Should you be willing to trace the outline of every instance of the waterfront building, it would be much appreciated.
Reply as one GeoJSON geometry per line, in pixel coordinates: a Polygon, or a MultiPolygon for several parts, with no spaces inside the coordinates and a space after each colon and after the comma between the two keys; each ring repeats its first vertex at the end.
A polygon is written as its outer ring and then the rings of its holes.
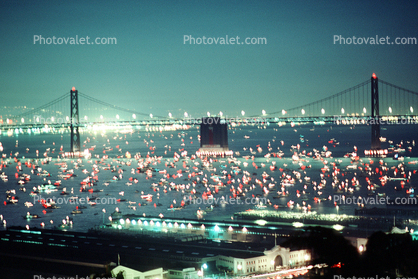
{"type": "Polygon", "coordinates": [[[217,268],[228,270],[235,275],[246,275],[258,273],[264,273],[276,271],[282,269],[304,266],[308,265],[311,260],[311,253],[308,249],[294,250],[276,245],[272,249],[264,251],[264,255],[254,255],[249,252],[247,253],[243,253],[242,256],[235,256],[221,255],[217,256],[216,263],[217,268]]]}
{"type": "Polygon", "coordinates": [[[162,279],[168,271],[164,271],[162,267],[150,270],[144,271],[139,271],[125,266],[119,265],[118,266],[113,269],[112,268],[111,274],[115,279],[119,273],[122,272],[123,276],[124,279],[162,279]]]}

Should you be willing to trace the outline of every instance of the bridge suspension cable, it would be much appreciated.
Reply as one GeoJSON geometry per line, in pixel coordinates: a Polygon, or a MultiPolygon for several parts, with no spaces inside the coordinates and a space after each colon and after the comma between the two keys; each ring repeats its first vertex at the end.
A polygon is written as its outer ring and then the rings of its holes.
{"type": "MultiPolygon", "coordinates": [[[[83,93],[79,92],[79,96],[84,98],[95,103],[111,108],[117,110],[125,112],[132,113],[138,115],[147,116],[151,116],[148,114],[139,112],[129,109],[123,108],[119,106],[114,105],[89,96],[83,93]]],[[[166,119],[169,117],[167,117],[155,115],[152,117],[163,118],[161,119],[166,119]]]]}
{"type": "MultiPolygon", "coordinates": [[[[313,102],[288,109],[266,114],[249,116],[250,117],[273,117],[278,114],[282,117],[286,118],[299,117],[326,117],[334,115],[363,116],[371,116],[370,80],[367,80],[362,83],[332,95],[313,102]]],[[[379,83],[381,115],[396,116],[411,115],[418,110],[418,93],[379,79],[379,83]]],[[[26,122],[35,124],[50,123],[68,123],[70,114],[69,98],[70,94],[67,93],[37,108],[15,115],[9,117],[12,123],[18,124],[26,122]]],[[[109,109],[126,113],[125,121],[130,122],[138,116],[145,116],[147,120],[143,121],[154,121],[149,118],[154,118],[164,120],[169,119],[174,121],[179,120],[183,120],[167,116],[161,116],[144,113],[114,105],[83,93],[77,92],[85,101],[80,103],[80,114],[84,112],[85,117],[79,120],[86,122],[97,122],[93,120],[101,118],[98,122],[103,122],[102,111],[110,113],[109,109]]],[[[115,121],[119,121],[119,116],[117,113],[115,121]]],[[[123,119],[123,113],[120,118],[123,119]]]]}
{"type": "MultiPolygon", "coordinates": [[[[310,107],[315,105],[319,105],[328,101],[335,101],[333,100],[340,98],[342,101],[342,96],[346,94],[361,88],[362,86],[363,88],[363,93],[364,91],[364,87],[368,85],[371,82],[368,80],[366,81],[361,83],[348,89],[342,91],[333,95],[321,99],[311,103],[306,104],[291,108],[291,109],[279,111],[271,113],[272,114],[276,114],[283,113],[283,111],[285,111],[287,115],[289,112],[298,111],[298,112],[305,108],[310,107]]],[[[349,102],[351,102],[351,99],[349,99],[349,102]]],[[[343,101],[339,102],[339,103],[343,103],[341,102],[343,101]]],[[[364,92],[363,95],[365,95],[364,92]]],[[[335,107],[335,105],[332,106],[335,107]]]]}
{"type": "Polygon", "coordinates": [[[40,115],[41,114],[37,112],[41,112],[41,111],[53,106],[62,101],[68,98],[69,98],[69,96],[68,92],[63,95],[41,106],[28,111],[21,114],[10,117],[11,119],[15,119],[19,120],[22,118],[24,118],[29,115],[35,117],[36,115],[40,115]]]}

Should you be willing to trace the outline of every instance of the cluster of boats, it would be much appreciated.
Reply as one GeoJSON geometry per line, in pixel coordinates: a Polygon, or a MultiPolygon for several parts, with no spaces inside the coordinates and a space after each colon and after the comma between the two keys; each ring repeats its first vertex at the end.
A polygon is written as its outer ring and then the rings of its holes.
{"type": "MultiPolygon", "coordinates": [[[[310,211],[314,205],[322,203],[333,205],[331,195],[341,194],[347,197],[356,193],[386,195],[385,187],[391,185],[403,193],[413,196],[414,188],[410,181],[417,171],[410,171],[404,163],[393,166],[382,160],[360,159],[356,154],[357,150],[350,152],[344,160],[332,158],[332,149],[340,144],[333,138],[320,149],[305,150],[303,146],[309,140],[300,134],[300,143],[290,146],[290,157],[284,158],[284,141],[279,141],[276,151],[270,141],[266,147],[259,145],[244,147],[243,151],[250,155],[239,157],[215,158],[188,156],[182,144],[178,151],[174,151],[173,158],[152,155],[155,149],[152,139],[144,140],[143,144],[150,148],[146,156],[123,153],[121,146],[117,145],[114,150],[107,144],[103,146],[102,154],[92,154],[93,159],[73,158],[58,158],[53,160],[49,157],[34,160],[24,159],[8,163],[17,165],[16,180],[24,196],[28,184],[33,176],[39,177],[43,183],[32,188],[28,196],[35,197],[45,195],[46,199],[38,199],[44,214],[61,207],[55,201],[57,197],[66,198],[69,204],[75,204],[70,214],[81,214],[89,208],[97,205],[97,198],[115,196],[118,202],[130,210],[135,211],[146,205],[147,211],[162,214],[160,207],[173,212],[191,207],[193,212],[199,218],[204,218],[218,207],[233,206],[231,200],[239,200],[238,205],[248,202],[241,207],[254,209],[291,210],[310,211]],[[58,173],[45,171],[41,165],[57,165],[58,173]],[[80,196],[87,198],[86,204],[76,203],[80,196]],[[109,152],[120,152],[113,158],[109,158],[109,152]],[[24,174],[25,169],[31,174],[24,174]]],[[[19,200],[15,188],[6,192],[5,204],[17,204],[19,200]]],[[[23,204],[28,208],[39,209],[38,203],[27,201],[23,204]]],[[[23,217],[27,220],[40,218],[40,216],[28,213],[23,217]]],[[[178,134],[181,144],[188,142],[185,133],[178,134]]],[[[6,172],[1,172],[0,177],[5,183],[10,183],[6,172]]],[[[98,149],[96,145],[88,147],[90,140],[83,143],[93,152],[98,149]]],[[[113,139],[124,141],[126,137],[119,136],[113,139]]],[[[171,146],[166,145],[166,151],[171,150],[171,146]]],[[[166,139],[174,140],[175,136],[166,139]]]]}

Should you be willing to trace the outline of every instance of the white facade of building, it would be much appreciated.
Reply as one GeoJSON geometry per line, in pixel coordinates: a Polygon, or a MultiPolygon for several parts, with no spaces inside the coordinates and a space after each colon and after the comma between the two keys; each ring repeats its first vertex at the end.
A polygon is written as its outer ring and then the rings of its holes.
{"type": "Polygon", "coordinates": [[[279,246],[275,246],[270,250],[265,250],[264,255],[245,258],[239,258],[227,256],[217,256],[216,263],[217,267],[224,267],[230,270],[232,270],[235,275],[246,275],[256,273],[272,272],[284,267],[304,266],[308,262],[311,260],[311,254],[309,250],[298,250],[292,251],[288,248],[284,248],[279,246]]]}
{"type": "Polygon", "coordinates": [[[199,277],[198,271],[193,267],[189,267],[191,268],[175,269],[171,269],[167,270],[166,278],[169,279],[197,279],[202,277],[200,275],[199,277]]]}
{"type": "Polygon", "coordinates": [[[125,279],[163,279],[164,275],[168,272],[164,271],[163,272],[163,268],[159,268],[143,272],[139,271],[120,265],[111,270],[111,272],[112,276],[116,278],[116,277],[121,271],[123,274],[125,279]]]}

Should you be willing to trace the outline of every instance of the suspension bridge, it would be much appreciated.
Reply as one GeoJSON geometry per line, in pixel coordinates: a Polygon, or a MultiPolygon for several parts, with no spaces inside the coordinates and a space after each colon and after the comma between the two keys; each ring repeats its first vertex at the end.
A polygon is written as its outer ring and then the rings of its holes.
{"type": "MultiPolygon", "coordinates": [[[[244,116],[242,111],[242,117],[232,119],[237,123],[295,123],[304,123],[323,124],[327,123],[346,124],[371,124],[371,149],[380,149],[380,124],[388,120],[392,123],[418,123],[417,109],[418,103],[418,93],[379,79],[374,73],[371,78],[357,85],[325,98],[289,109],[281,109],[275,112],[263,112],[259,115],[244,116]]],[[[73,87],[69,92],[37,108],[29,110],[17,115],[9,115],[0,119],[0,126],[1,130],[28,129],[59,128],[69,129],[71,136],[71,151],[80,151],[80,142],[79,129],[91,129],[97,127],[132,127],[145,126],[196,125],[201,123],[186,114],[181,118],[172,117],[171,113],[166,116],[155,115],[123,108],[89,96],[80,92],[73,87]]],[[[218,116],[222,117],[222,112],[218,116]]]]}

